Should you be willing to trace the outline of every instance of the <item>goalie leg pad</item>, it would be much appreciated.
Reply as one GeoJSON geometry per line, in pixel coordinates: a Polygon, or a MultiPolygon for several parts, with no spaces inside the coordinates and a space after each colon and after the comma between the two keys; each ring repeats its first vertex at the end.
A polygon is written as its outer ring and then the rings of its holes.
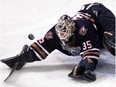
{"type": "Polygon", "coordinates": [[[93,71],[95,70],[98,60],[97,59],[87,58],[86,59],[82,59],[79,64],[80,65],[75,66],[71,73],[68,74],[69,77],[75,78],[79,79],[77,78],[83,78],[83,79],[88,81],[91,82],[96,80],[96,76],[94,72],[93,71]]]}
{"type": "Polygon", "coordinates": [[[116,50],[115,45],[115,33],[113,32],[104,32],[103,44],[106,49],[113,55],[115,56],[115,48],[116,50]]]}
{"type": "Polygon", "coordinates": [[[84,67],[83,67],[76,65],[72,71],[72,72],[68,74],[68,76],[74,78],[78,78],[83,76],[85,70],[84,67]]]}

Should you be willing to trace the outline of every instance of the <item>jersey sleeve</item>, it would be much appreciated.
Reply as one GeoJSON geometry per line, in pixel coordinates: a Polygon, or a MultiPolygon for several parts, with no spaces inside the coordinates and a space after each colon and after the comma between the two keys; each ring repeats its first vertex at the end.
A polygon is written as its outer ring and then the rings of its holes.
{"type": "Polygon", "coordinates": [[[59,47],[59,41],[57,36],[55,32],[55,27],[54,26],[45,34],[44,38],[40,39],[39,38],[36,42],[32,43],[30,47],[31,47],[31,48],[39,59],[42,60],[46,58],[50,53],[59,47]]]}
{"type": "Polygon", "coordinates": [[[100,59],[99,58],[100,53],[99,46],[97,39],[97,32],[93,25],[88,23],[89,24],[85,24],[88,26],[82,26],[84,27],[80,29],[79,32],[80,36],[82,37],[81,40],[81,50],[80,54],[83,59],[88,58],[100,59]]]}
{"type": "Polygon", "coordinates": [[[69,53],[67,52],[69,51],[65,51],[62,47],[60,43],[60,40],[57,35],[55,31],[55,26],[54,26],[45,34],[44,38],[40,39],[39,38],[36,42],[32,43],[30,47],[31,47],[31,48],[39,59],[40,60],[42,60],[46,58],[50,53],[56,49],[68,55],[72,55],[69,53]]]}

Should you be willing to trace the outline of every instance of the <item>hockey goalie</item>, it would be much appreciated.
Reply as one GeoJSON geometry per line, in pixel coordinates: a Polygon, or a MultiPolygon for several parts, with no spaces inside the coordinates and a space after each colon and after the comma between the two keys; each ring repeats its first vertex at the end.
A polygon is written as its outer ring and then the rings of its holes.
{"type": "Polygon", "coordinates": [[[113,13],[101,3],[91,3],[83,5],[83,6],[81,10],[77,12],[77,14],[72,17],[65,15],[61,16],[56,24],[45,34],[44,38],[38,40],[30,45],[30,46],[27,45],[23,46],[27,48],[24,50],[19,54],[13,57],[12,57],[5,59],[3,59],[0,61],[7,65],[11,68],[18,62],[18,67],[17,65],[16,70],[20,70],[26,63],[28,63],[36,61],[41,61],[47,58],[47,57],[50,53],[56,49],[57,49],[63,53],[69,55],[69,56],[72,55],[74,56],[79,55],[83,58],[81,60],[77,66],[75,66],[69,74],[68,76],[74,78],[82,77],[83,79],[91,82],[96,80],[95,70],[99,60],[100,52],[100,48],[103,47],[107,49],[112,55],[115,55],[115,17],[113,13]]]}

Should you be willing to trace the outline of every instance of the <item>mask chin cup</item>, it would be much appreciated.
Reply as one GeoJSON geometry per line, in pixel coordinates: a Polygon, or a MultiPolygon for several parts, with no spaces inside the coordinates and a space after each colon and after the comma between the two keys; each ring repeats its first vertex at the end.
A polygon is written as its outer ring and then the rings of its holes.
{"type": "Polygon", "coordinates": [[[70,16],[66,15],[63,15],[63,17],[62,15],[55,26],[55,29],[56,33],[61,41],[64,42],[69,42],[69,38],[72,37],[73,34],[74,36],[74,32],[76,28],[75,23],[70,16]]]}

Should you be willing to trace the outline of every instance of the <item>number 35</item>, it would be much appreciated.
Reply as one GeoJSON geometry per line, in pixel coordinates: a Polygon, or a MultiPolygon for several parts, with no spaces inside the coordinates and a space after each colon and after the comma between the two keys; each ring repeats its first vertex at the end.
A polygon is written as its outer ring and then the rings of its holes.
{"type": "Polygon", "coordinates": [[[89,40],[85,42],[83,42],[82,46],[83,44],[83,50],[85,50],[89,48],[93,48],[92,47],[90,40],[89,40]]]}

